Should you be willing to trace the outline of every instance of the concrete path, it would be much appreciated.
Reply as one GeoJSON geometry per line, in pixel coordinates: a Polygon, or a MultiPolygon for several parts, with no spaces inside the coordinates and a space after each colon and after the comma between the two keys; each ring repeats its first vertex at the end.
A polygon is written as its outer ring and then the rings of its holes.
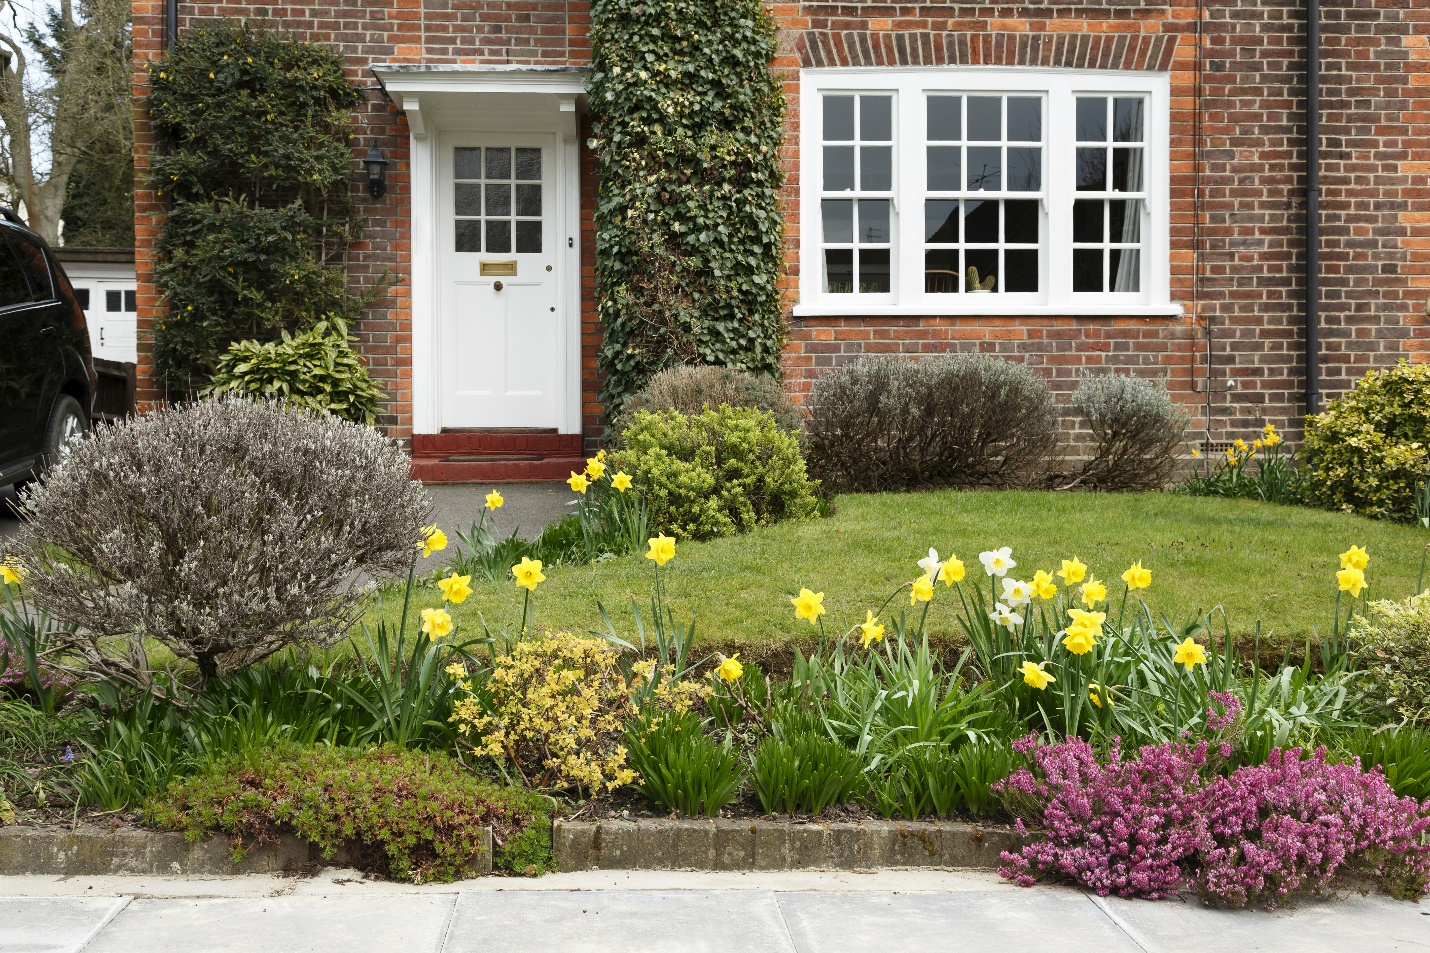
{"type": "Polygon", "coordinates": [[[1289,912],[1208,911],[1192,903],[1103,900],[1069,888],[1015,888],[987,874],[920,871],[858,873],[718,874],[655,872],[585,872],[527,880],[498,878],[420,887],[366,881],[356,872],[327,870],[312,878],[247,877],[204,880],[173,878],[0,878],[0,950],[4,953],[229,953],[331,953],[399,951],[403,953],[725,953],[882,953],[886,951],[1101,953],[1373,953],[1430,950],[1430,904],[1423,906],[1374,897],[1304,904],[1289,912]]]}

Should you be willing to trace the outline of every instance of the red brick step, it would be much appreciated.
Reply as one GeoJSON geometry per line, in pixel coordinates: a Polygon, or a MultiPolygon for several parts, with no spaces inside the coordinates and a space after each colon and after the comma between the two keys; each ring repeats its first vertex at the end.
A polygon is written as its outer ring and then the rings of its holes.
{"type": "Polygon", "coordinates": [[[449,429],[437,434],[413,435],[412,477],[426,483],[455,483],[558,482],[567,479],[570,473],[584,469],[583,438],[581,434],[561,434],[552,429],[513,428],[509,429],[449,429]]]}

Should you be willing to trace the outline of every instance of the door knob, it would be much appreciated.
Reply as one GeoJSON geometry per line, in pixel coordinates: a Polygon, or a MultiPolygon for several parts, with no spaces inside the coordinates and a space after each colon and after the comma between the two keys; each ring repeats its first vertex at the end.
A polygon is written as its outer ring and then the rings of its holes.
{"type": "Polygon", "coordinates": [[[501,291],[504,287],[502,282],[498,280],[493,282],[493,289],[496,291],[501,291]]]}

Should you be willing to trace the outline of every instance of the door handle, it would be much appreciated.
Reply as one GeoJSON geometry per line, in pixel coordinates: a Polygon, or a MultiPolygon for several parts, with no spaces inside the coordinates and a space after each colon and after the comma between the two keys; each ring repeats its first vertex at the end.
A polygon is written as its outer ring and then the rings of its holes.
{"type": "Polygon", "coordinates": [[[52,336],[55,332],[55,326],[45,326],[40,329],[40,334],[47,336],[52,336]]]}
{"type": "Polygon", "coordinates": [[[504,286],[502,282],[498,280],[493,282],[493,289],[498,292],[502,290],[504,286]]]}

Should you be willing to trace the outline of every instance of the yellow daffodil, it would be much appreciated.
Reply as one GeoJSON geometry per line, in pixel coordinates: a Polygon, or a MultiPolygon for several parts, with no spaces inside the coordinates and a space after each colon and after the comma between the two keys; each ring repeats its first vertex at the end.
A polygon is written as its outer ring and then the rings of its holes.
{"type": "Polygon", "coordinates": [[[590,482],[584,474],[572,471],[570,477],[566,481],[572,490],[579,493],[584,494],[588,489],[590,482]]]}
{"type": "Polygon", "coordinates": [[[1038,690],[1044,690],[1051,683],[1056,681],[1055,677],[1044,671],[1040,665],[1026,659],[1021,665],[1021,672],[1024,682],[1031,687],[1038,690]]]}
{"type": "Polygon", "coordinates": [[[1103,708],[1102,697],[1106,697],[1107,703],[1110,708],[1115,706],[1110,690],[1103,692],[1100,686],[1095,682],[1089,684],[1089,699],[1092,704],[1099,709],[1103,708]]]}
{"type": "Polygon", "coordinates": [[[728,683],[733,683],[743,676],[743,666],[738,660],[738,652],[728,658],[723,660],[716,670],[716,675],[728,683]]]}
{"type": "Polygon", "coordinates": [[[1193,459],[1200,458],[1202,454],[1200,450],[1196,448],[1193,448],[1190,455],[1193,459]]]}
{"type": "Polygon", "coordinates": [[[871,644],[882,640],[885,627],[879,622],[872,611],[866,610],[866,620],[858,626],[861,633],[861,647],[867,648],[871,644]]]}
{"type": "Polygon", "coordinates": [[[1339,555],[1341,569],[1352,568],[1363,571],[1368,567],[1369,558],[1366,548],[1351,545],[1348,550],[1339,555]]]}
{"type": "Polygon", "coordinates": [[[542,571],[542,560],[533,560],[528,557],[524,556],[519,564],[513,566],[511,571],[518,585],[526,588],[530,591],[534,591],[538,585],[546,579],[542,571]]]}
{"type": "Polygon", "coordinates": [[[433,639],[440,639],[450,634],[453,629],[453,623],[450,614],[443,609],[423,608],[421,612],[421,631],[433,639]]]}
{"type": "Polygon", "coordinates": [[[444,533],[435,524],[422,528],[423,540],[421,546],[423,558],[429,557],[434,552],[440,551],[446,548],[448,541],[444,533]]]}
{"type": "Polygon", "coordinates": [[[1088,628],[1099,634],[1106,619],[1106,613],[1102,612],[1089,611],[1070,607],[1068,611],[1070,617],[1073,621],[1070,627],[1088,628]]]}
{"type": "Polygon", "coordinates": [[[818,617],[826,612],[823,604],[824,592],[815,593],[807,588],[801,588],[799,595],[790,599],[795,608],[797,618],[808,620],[812,625],[817,623],[818,617]]]}
{"type": "Polygon", "coordinates": [[[965,577],[966,572],[964,563],[955,556],[951,556],[941,566],[938,573],[938,579],[947,586],[962,581],[965,577]]]}
{"type": "Polygon", "coordinates": [[[461,604],[473,591],[469,584],[471,579],[471,575],[458,575],[454,573],[438,581],[437,585],[442,592],[444,600],[456,604],[461,604]]]}
{"type": "Polygon", "coordinates": [[[1184,666],[1187,672],[1191,672],[1196,664],[1206,664],[1207,656],[1204,649],[1189,636],[1176,646],[1173,658],[1174,664],[1180,664],[1184,666]]]}
{"type": "Polygon", "coordinates": [[[1151,572],[1144,568],[1139,560],[1131,565],[1121,576],[1130,591],[1133,591],[1149,587],[1151,583],[1151,572]]]}
{"type": "Polygon", "coordinates": [[[1081,656],[1091,651],[1097,645],[1096,634],[1089,628],[1070,626],[1065,632],[1063,644],[1070,653],[1081,656]]]}
{"type": "Polygon", "coordinates": [[[1234,449],[1240,453],[1244,454],[1249,450],[1248,445],[1244,439],[1238,438],[1233,443],[1234,449]]]}
{"type": "Polygon", "coordinates": [[[496,490],[492,490],[485,496],[485,508],[488,510],[495,510],[501,508],[504,504],[504,497],[496,490]]]}
{"type": "Polygon", "coordinates": [[[1226,451],[1227,462],[1232,465],[1236,465],[1239,461],[1239,458],[1234,449],[1228,448],[1226,451]]]}
{"type": "Polygon", "coordinates": [[[602,449],[597,452],[595,459],[603,464],[607,458],[607,454],[606,450],[602,449]]]}
{"type": "Polygon", "coordinates": [[[1084,604],[1091,607],[1100,602],[1105,601],[1107,592],[1105,584],[1093,578],[1083,585],[1081,591],[1084,604]]]}
{"type": "Polygon", "coordinates": [[[1276,429],[1273,423],[1268,422],[1263,429],[1263,434],[1266,436],[1270,436],[1276,434],[1276,429]]]}
{"type": "Polygon", "coordinates": [[[1366,579],[1363,571],[1353,566],[1349,566],[1338,571],[1336,575],[1339,590],[1347,592],[1354,598],[1358,598],[1367,585],[1366,579]]]}
{"type": "Polygon", "coordinates": [[[1034,596],[1042,600],[1051,600],[1056,596],[1057,586],[1053,582],[1053,575],[1043,570],[1036,570],[1030,585],[1034,596]]]}
{"type": "Polygon", "coordinates": [[[927,573],[914,581],[911,585],[911,605],[921,602],[929,602],[932,598],[934,591],[932,579],[927,573]]]}
{"type": "Polygon", "coordinates": [[[603,460],[599,458],[591,458],[587,460],[585,473],[592,481],[599,480],[605,473],[606,466],[603,460]]]}
{"type": "Polygon", "coordinates": [[[456,680],[460,680],[465,679],[468,673],[464,665],[460,662],[454,662],[445,667],[444,671],[452,678],[456,680]]]}
{"type": "Polygon", "coordinates": [[[1264,442],[1267,447],[1274,447],[1281,443],[1284,439],[1278,434],[1273,432],[1269,434],[1264,438],[1264,442]]]}
{"type": "Polygon", "coordinates": [[[675,556],[676,539],[662,534],[648,539],[648,551],[646,557],[662,567],[675,556]]]}
{"type": "Polygon", "coordinates": [[[1259,450],[1263,449],[1265,445],[1262,440],[1263,439],[1258,438],[1252,441],[1252,446],[1255,450],[1259,450]]]}
{"type": "Polygon", "coordinates": [[[612,478],[612,487],[618,491],[623,493],[632,487],[632,477],[623,471],[618,471],[612,478]]]}
{"type": "Polygon", "coordinates": [[[1064,585],[1070,587],[1079,583],[1085,578],[1088,567],[1075,556],[1070,560],[1061,560],[1061,567],[1056,574],[1063,580],[1064,585]]]}
{"type": "Polygon", "coordinates": [[[8,586],[17,586],[21,583],[23,576],[23,572],[18,564],[0,563],[0,582],[8,586]]]}

